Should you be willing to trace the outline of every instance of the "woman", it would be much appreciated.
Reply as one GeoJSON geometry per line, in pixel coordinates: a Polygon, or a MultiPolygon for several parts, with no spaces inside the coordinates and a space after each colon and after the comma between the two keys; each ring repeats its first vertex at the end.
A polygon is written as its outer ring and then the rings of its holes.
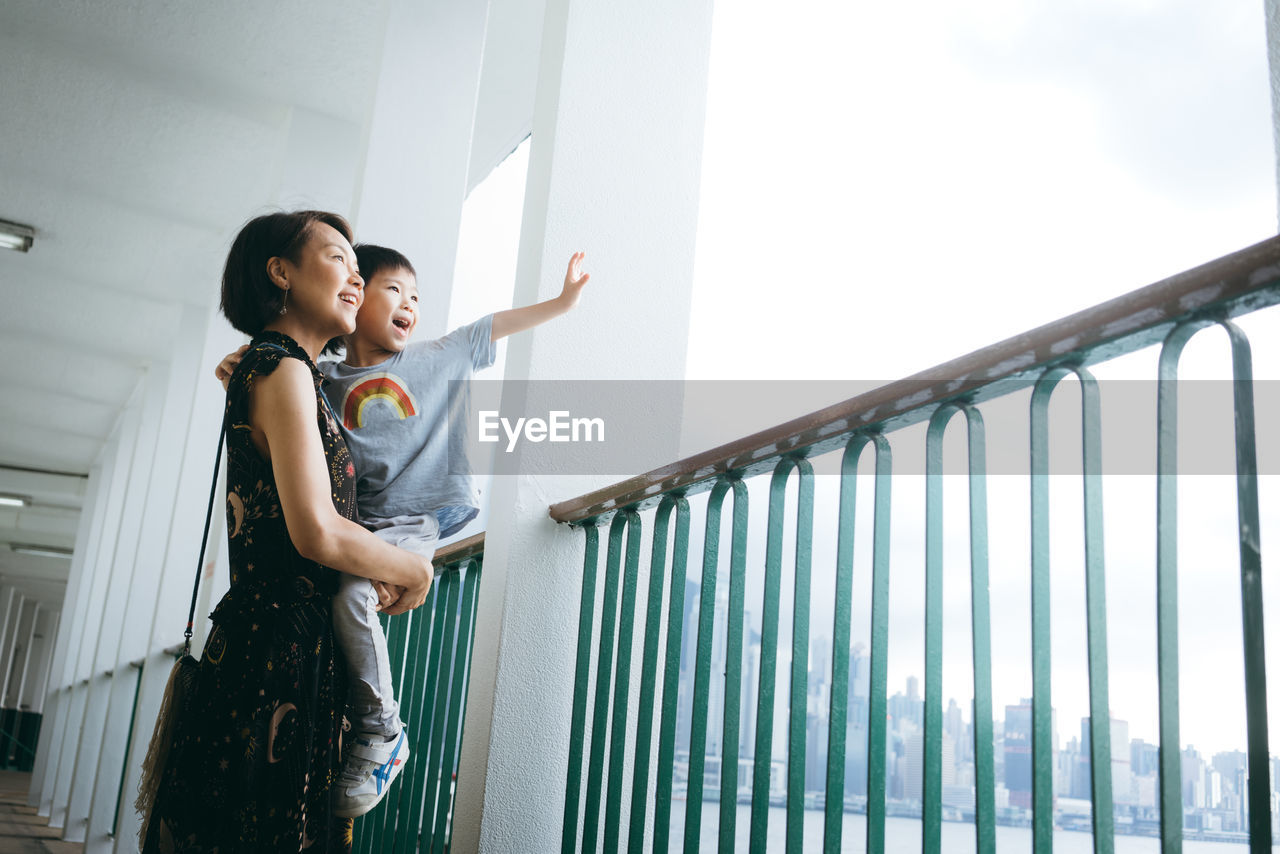
{"type": "Polygon", "coordinates": [[[265,215],[248,222],[232,244],[223,277],[222,310],[234,327],[255,338],[227,388],[226,424],[230,589],[211,615],[214,626],[204,647],[190,713],[179,724],[144,846],[146,852],[348,851],[351,843],[351,822],[331,815],[330,788],[342,769],[341,739],[346,680],[332,634],[331,603],[341,571],[382,580],[405,590],[386,612],[400,613],[422,605],[433,577],[429,560],[386,544],[355,523],[355,474],[336,422],[320,394],[315,359],[330,339],[352,332],[363,294],[347,222],[334,214],[308,211],[265,215]]]}

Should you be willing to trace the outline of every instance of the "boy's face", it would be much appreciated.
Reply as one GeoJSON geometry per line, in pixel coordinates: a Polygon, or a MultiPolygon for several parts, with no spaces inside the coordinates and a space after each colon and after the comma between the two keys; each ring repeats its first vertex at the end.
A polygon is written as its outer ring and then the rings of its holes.
{"type": "Polygon", "coordinates": [[[352,337],[364,343],[391,352],[399,352],[406,346],[416,325],[419,301],[415,275],[405,269],[396,268],[379,271],[365,283],[363,302],[356,317],[356,327],[352,337]]]}

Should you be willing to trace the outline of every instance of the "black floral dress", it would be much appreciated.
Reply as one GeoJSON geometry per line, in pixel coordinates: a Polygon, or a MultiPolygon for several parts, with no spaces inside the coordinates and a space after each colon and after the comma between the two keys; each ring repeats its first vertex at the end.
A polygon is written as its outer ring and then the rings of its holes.
{"type": "Polygon", "coordinates": [[[331,600],[338,587],[339,572],[303,558],[289,539],[270,466],[252,444],[248,419],[249,393],[257,379],[271,373],[285,357],[301,359],[311,367],[317,389],[317,422],[327,458],[335,508],[346,518],[355,517],[355,478],[351,460],[335,419],[319,390],[321,376],[299,345],[283,334],[266,332],[256,338],[231,379],[227,399],[227,514],[231,587],[211,616],[214,626],[204,646],[191,713],[180,720],[144,849],[149,852],[349,852],[353,821],[332,816],[329,791],[342,770],[341,741],[347,676],[332,633],[331,600]]]}

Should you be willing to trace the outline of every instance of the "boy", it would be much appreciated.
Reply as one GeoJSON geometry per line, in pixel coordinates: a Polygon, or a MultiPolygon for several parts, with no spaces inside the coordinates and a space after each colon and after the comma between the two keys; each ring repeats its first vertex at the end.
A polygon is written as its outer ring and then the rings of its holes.
{"type": "MultiPolygon", "coordinates": [[[[365,286],[353,333],[345,337],[345,359],[318,364],[325,377],[323,392],[339,420],[357,472],[357,500],[361,522],[385,541],[430,558],[438,540],[462,529],[478,512],[478,501],[464,454],[466,425],[449,419],[450,388],[465,390],[470,374],[493,364],[499,339],[545,322],[574,308],[590,275],[579,273],[583,252],[571,256],[560,296],[537,304],[492,314],[436,340],[408,344],[418,317],[419,304],[415,271],[407,258],[397,251],[367,244],[354,247],[365,286]]],[[[384,633],[376,615],[380,607],[394,603],[400,590],[357,576],[346,574],[332,604],[335,636],[349,664],[354,737],[342,776],[335,787],[335,815],[354,818],[374,808],[397,775],[410,753],[394,694],[384,633]]],[[[220,363],[216,375],[226,383],[244,348],[220,363]]]]}

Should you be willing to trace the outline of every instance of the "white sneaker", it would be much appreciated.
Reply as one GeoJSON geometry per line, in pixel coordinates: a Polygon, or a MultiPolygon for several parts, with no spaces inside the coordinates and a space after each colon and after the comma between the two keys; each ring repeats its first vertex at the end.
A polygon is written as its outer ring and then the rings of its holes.
{"type": "Polygon", "coordinates": [[[338,818],[355,818],[368,813],[380,802],[401,770],[410,753],[403,723],[400,734],[387,739],[377,733],[363,733],[354,740],[334,794],[333,811],[338,818]]]}

